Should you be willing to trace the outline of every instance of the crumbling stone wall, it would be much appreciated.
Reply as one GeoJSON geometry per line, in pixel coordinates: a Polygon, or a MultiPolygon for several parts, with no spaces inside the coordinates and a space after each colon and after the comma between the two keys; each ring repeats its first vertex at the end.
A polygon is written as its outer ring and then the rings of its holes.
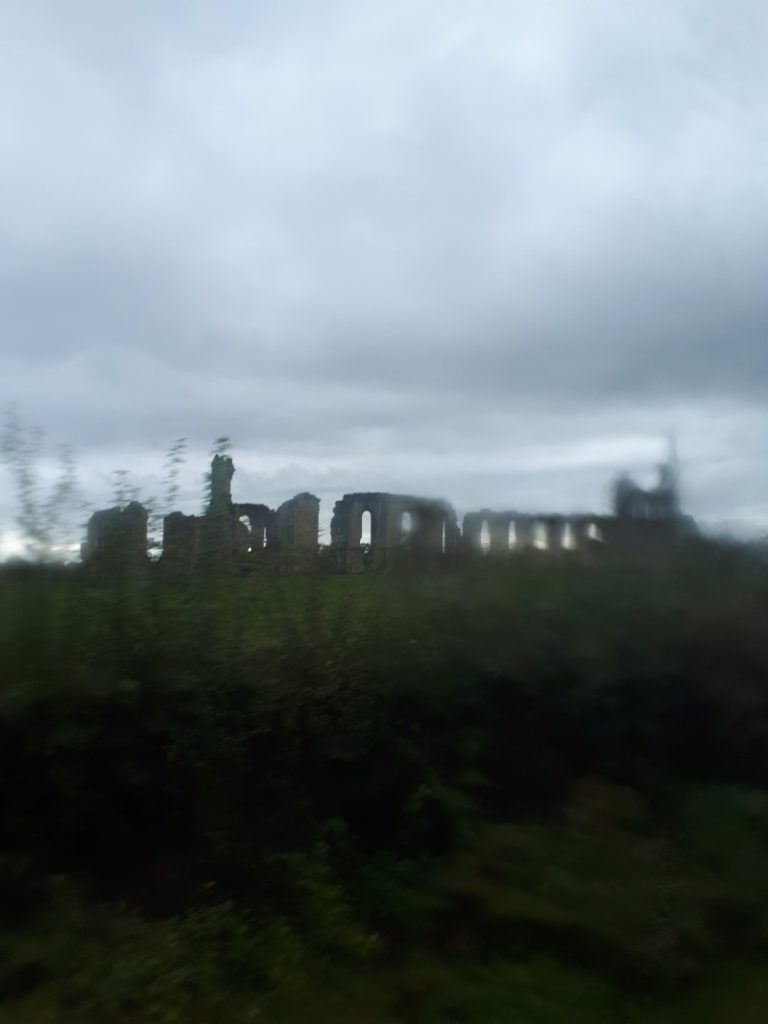
{"type": "Polygon", "coordinates": [[[613,518],[586,514],[563,515],[547,513],[522,513],[514,511],[499,512],[487,509],[465,514],[462,529],[464,551],[471,556],[482,555],[502,557],[528,549],[536,549],[550,551],[584,550],[595,544],[605,543],[609,539],[613,518]]]}
{"type": "Polygon", "coordinates": [[[122,508],[118,507],[97,511],[91,516],[87,526],[86,540],[81,548],[81,559],[86,566],[116,575],[129,574],[145,571],[149,567],[148,546],[148,516],[146,510],[137,502],[132,502],[122,508]]]}
{"type": "Polygon", "coordinates": [[[681,514],[677,476],[677,458],[672,441],[668,460],[657,467],[658,479],[656,486],[648,489],[642,489],[626,472],[618,476],[613,485],[613,511],[616,518],[624,520],[680,520],[681,514]]]}
{"type": "Polygon", "coordinates": [[[586,514],[554,515],[547,513],[522,513],[511,511],[499,512],[487,509],[465,514],[462,530],[464,552],[471,557],[481,556],[502,557],[528,549],[551,552],[568,551],[593,551],[603,547],[670,546],[696,531],[693,522],[689,517],[663,518],[637,518],[586,514]]]}
{"type": "Polygon", "coordinates": [[[204,516],[198,518],[198,528],[201,539],[197,560],[198,569],[205,572],[247,573],[263,570],[273,563],[277,545],[275,512],[263,504],[233,502],[231,492],[232,481],[235,470],[230,456],[216,455],[211,462],[209,503],[204,516]]]}
{"type": "Polygon", "coordinates": [[[628,548],[664,548],[672,546],[696,534],[696,525],[690,517],[681,516],[676,518],[660,518],[606,517],[604,521],[604,531],[606,543],[612,546],[628,548]]]}
{"type": "Polygon", "coordinates": [[[275,512],[265,505],[248,503],[237,503],[232,506],[232,514],[242,523],[247,523],[244,539],[252,554],[256,555],[260,552],[275,546],[276,541],[275,526],[275,512]]]}
{"type": "Polygon", "coordinates": [[[266,505],[249,503],[237,503],[232,506],[232,515],[236,521],[235,528],[236,558],[239,570],[248,573],[263,571],[274,564],[277,547],[276,513],[266,505]]]}
{"type": "Polygon", "coordinates": [[[309,573],[317,571],[319,564],[319,498],[306,491],[281,504],[275,513],[275,529],[278,567],[280,571],[286,573],[309,573]]]}
{"type": "MultiPolygon", "coordinates": [[[[645,492],[624,476],[615,484],[613,516],[536,514],[484,509],[466,514],[460,531],[454,509],[447,502],[408,495],[373,492],[346,493],[334,506],[330,546],[324,552],[323,565],[332,571],[344,573],[403,568],[428,571],[455,566],[482,555],[498,558],[527,549],[556,551],[595,551],[603,547],[666,546],[696,531],[692,520],[680,514],[674,471],[662,466],[658,488],[645,492]],[[370,543],[362,543],[363,516],[370,513],[371,528],[370,543]]],[[[319,499],[306,491],[281,504],[276,511],[263,504],[233,503],[231,491],[234,467],[230,457],[216,454],[211,464],[209,502],[202,517],[174,512],[164,518],[162,569],[174,575],[210,572],[233,574],[267,570],[285,573],[309,573],[319,570],[319,499]]],[[[84,563],[116,572],[136,572],[147,568],[147,512],[135,501],[125,508],[103,510],[92,515],[82,552],[84,563]]]]}
{"type": "Polygon", "coordinates": [[[433,569],[453,561],[461,545],[455,512],[449,503],[411,496],[374,492],[362,492],[346,495],[335,504],[331,525],[331,544],[336,572],[359,572],[369,568],[379,570],[401,567],[433,569]],[[370,545],[362,545],[362,520],[365,512],[370,513],[371,523],[370,545]],[[405,517],[410,517],[410,528],[405,527],[405,517]]]}
{"type": "Polygon", "coordinates": [[[178,512],[174,512],[164,517],[163,526],[162,555],[159,562],[163,570],[173,575],[191,575],[197,567],[199,551],[199,517],[178,512]]]}
{"type": "Polygon", "coordinates": [[[234,465],[228,456],[216,455],[211,463],[209,500],[204,516],[186,516],[176,512],[166,517],[164,525],[164,547],[161,565],[172,574],[196,572],[234,574],[249,574],[266,570],[286,572],[310,572],[318,569],[319,499],[311,494],[303,493],[284,503],[275,511],[263,504],[233,502],[231,493],[234,465]]]}

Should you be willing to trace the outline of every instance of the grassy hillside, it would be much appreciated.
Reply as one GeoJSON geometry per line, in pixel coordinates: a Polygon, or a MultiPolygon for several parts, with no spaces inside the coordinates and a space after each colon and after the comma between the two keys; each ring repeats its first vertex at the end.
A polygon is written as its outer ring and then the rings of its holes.
{"type": "Polygon", "coordinates": [[[697,548],[653,565],[615,557],[591,564],[521,555],[504,566],[446,575],[219,580],[178,586],[145,580],[111,585],[68,571],[17,570],[0,573],[0,1022],[331,1022],[600,1022],[763,1021],[768,1000],[768,976],[762,964],[768,929],[768,579],[760,562],[736,551],[697,548]]]}

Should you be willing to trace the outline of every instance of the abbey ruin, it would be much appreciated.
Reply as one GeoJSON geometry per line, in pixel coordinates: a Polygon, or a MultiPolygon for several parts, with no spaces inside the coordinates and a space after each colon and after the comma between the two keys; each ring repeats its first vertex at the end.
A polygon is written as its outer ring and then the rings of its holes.
{"type": "Polygon", "coordinates": [[[658,486],[644,490],[627,476],[618,477],[613,486],[613,507],[610,515],[533,513],[484,509],[466,514],[460,527],[455,510],[448,502],[415,496],[376,492],[346,493],[333,507],[329,545],[319,544],[319,498],[302,492],[273,509],[263,504],[233,502],[231,488],[234,466],[230,456],[215,455],[211,464],[209,501],[203,515],[187,515],[176,511],[163,518],[162,554],[155,565],[148,555],[148,512],[139,502],[95,512],[89,521],[82,556],[84,565],[109,572],[154,570],[174,576],[187,576],[201,572],[221,572],[246,575],[265,571],[284,574],[324,572],[339,573],[409,569],[427,571],[456,567],[481,557],[502,558],[527,549],[555,552],[596,550],[602,547],[655,548],[670,546],[696,532],[692,519],[681,513],[673,457],[659,468],[658,486]]]}

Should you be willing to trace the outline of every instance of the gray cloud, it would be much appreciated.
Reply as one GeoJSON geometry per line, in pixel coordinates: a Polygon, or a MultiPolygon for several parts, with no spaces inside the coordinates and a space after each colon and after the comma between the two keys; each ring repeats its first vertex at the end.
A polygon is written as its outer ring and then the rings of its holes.
{"type": "Polygon", "coordinates": [[[599,506],[616,467],[650,473],[670,425],[680,432],[690,508],[704,519],[768,520],[765,464],[768,300],[763,280],[768,254],[768,79],[762,49],[768,12],[757,0],[718,5],[685,0],[656,0],[632,9],[602,0],[392,2],[386,5],[141,2],[111,8],[84,0],[68,4],[9,0],[0,19],[0,396],[18,401],[26,417],[75,445],[96,497],[106,494],[111,467],[131,466],[150,490],[167,441],[186,434],[195,454],[184,496],[192,504],[210,439],[231,434],[239,457],[237,485],[272,501],[311,486],[327,508],[345,489],[387,487],[444,494],[465,509],[478,504],[565,508],[599,506]]]}

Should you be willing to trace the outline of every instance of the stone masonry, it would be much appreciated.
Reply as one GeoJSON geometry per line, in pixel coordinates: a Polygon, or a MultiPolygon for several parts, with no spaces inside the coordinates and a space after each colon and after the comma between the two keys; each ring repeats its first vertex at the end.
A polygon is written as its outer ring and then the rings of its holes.
{"type": "MultiPolygon", "coordinates": [[[[603,547],[666,547],[695,534],[695,523],[680,512],[675,466],[671,459],[659,469],[659,486],[644,491],[625,475],[615,481],[613,515],[532,513],[484,509],[466,514],[460,529],[453,506],[442,500],[380,492],[359,492],[344,495],[334,506],[329,546],[323,550],[322,569],[340,573],[393,570],[431,571],[455,567],[482,556],[494,559],[521,551],[595,551],[603,547]]],[[[263,504],[233,502],[231,489],[235,468],[230,456],[216,455],[211,463],[209,500],[203,516],[172,512],[164,518],[162,554],[158,569],[174,577],[210,572],[248,575],[267,571],[288,574],[317,572],[321,565],[319,537],[319,499],[306,491],[282,503],[275,511],[263,504]]],[[[91,517],[82,551],[83,563],[110,573],[143,571],[151,565],[147,552],[147,512],[134,501],[125,507],[100,510],[91,517]]]]}

